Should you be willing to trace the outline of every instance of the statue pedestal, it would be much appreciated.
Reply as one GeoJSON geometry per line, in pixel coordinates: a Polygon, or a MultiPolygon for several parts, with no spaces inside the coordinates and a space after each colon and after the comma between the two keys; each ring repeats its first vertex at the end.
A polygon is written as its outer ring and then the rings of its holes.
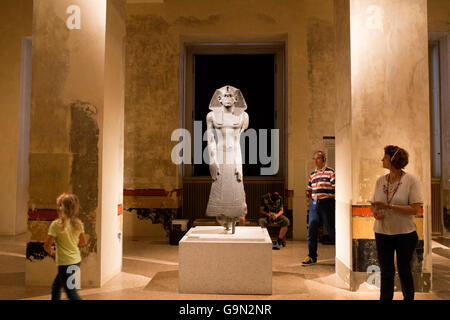
{"type": "Polygon", "coordinates": [[[227,232],[220,226],[199,226],[190,229],[179,243],[179,293],[235,294],[272,294],[272,242],[266,229],[259,227],[236,227],[235,234],[231,234],[231,230],[227,232]]]}

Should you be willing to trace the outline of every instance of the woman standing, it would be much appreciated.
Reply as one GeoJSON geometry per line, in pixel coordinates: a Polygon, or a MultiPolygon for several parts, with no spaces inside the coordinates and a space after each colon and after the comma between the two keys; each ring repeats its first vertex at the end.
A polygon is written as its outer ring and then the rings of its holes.
{"type": "Polygon", "coordinates": [[[397,267],[403,294],[405,300],[414,300],[414,283],[411,268],[411,262],[418,240],[414,218],[419,212],[423,203],[422,195],[419,180],[413,175],[402,170],[408,163],[408,154],[406,150],[396,146],[389,145],[384,148],[383,167],[391,171],[386,175],[377,178],[374,194],[372,198],[371,209],[376,220],[374,226],[378,258],[381,270],[381,279],[380,300],[392,300],[394,292],[394,280],[395,276],[394,255],[395,250],[397,257],[397,267]]]}

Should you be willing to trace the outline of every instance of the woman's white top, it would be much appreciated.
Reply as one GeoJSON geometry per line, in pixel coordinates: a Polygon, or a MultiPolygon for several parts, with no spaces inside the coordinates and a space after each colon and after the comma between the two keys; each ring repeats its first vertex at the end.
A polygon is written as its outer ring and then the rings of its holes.
{"type": "MultiPolygon", "coordinates": [[[[416,226],[414,220],[415,215],[407,215],[397,212],[392,209],[385,209],[379,211],[384,214],[384,219],[379,220],[375,220],[374,227],[375,233],[387,234],[389,235],[410,233],[416,230],[416,226]]],[[[408,173],[404,173],[397,191],[391,201],[391,205],[409,205],[419,203],[423,204],[423,201],[420,182],[414,175],[408,173]]],[[[387,195],[386,195],[388,183],[387,174],[378,178],[375,187],[374,194],[372,198],[372,202],[379,201],[387,202],[387,195]]],[[[393,183],[391,181],[389,188],[389,199],[391,199],[393,193],[397,187],[399,182],[398,180],[393,183]]]]}

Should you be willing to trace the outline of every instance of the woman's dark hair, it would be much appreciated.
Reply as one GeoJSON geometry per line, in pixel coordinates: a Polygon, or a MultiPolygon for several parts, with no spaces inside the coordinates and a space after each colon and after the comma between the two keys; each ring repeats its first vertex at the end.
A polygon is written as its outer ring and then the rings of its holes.
{"type": "Polygon", "coordinates": [[[408,164],[409,160],[408,161],[409,156],[408,152],[404,149],[397,146],[389,145],[384,148],[385,155],[388,155],[391,159],[391,163],[394,168],[399,169],[403,169],[408,164]]]}

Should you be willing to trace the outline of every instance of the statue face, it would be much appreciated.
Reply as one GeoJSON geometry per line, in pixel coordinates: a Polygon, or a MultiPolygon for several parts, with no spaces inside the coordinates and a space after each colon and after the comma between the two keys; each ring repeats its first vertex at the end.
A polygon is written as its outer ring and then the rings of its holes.
{"type": "Polygon", "coordinates": [[[232,107],[236,102],[237,101],[235,97],[231,94],[231,93],[227,92],[222,96],[219,96],[218,99],[220,103],[224,106],[228,108],[232,107]]]}

